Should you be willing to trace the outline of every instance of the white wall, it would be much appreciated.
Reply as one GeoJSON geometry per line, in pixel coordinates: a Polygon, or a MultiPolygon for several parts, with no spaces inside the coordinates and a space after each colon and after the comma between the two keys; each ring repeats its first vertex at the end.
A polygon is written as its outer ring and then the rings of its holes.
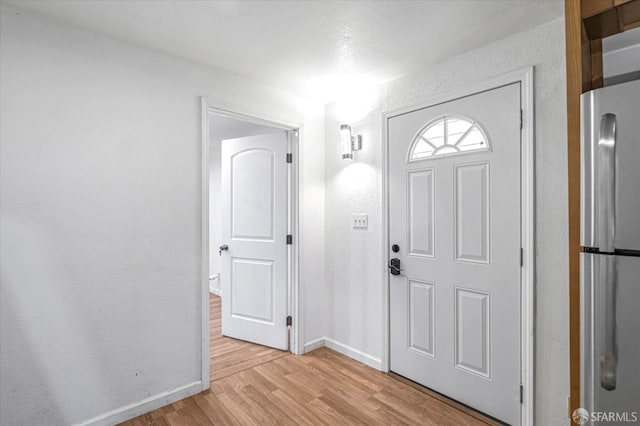
{"type": "Polygon", "coordinates": [[[323,186],[322,114],[304,111],[304,101],[277,90],[216,70],[202,67],[42,18],[2,5],[0,32],[0,166],[1,243],[0,332],[2,339],[0,362],[0,425],[57,425],[78,423],[178,388],[198,389],[201,372],[201,285],[200,216],[201,148],[199,96],[204,95],[216,106],[288,122],[304,123],[302,174],[302,232],[314,238],[301,240],[301,251],[313,254],[313,260],[301,259],[301,280],[310,299],[302,301],[308,312],[323,311],[315,295],[322,292],[322,277],[315,263],[324,264],[323,250],[316,247],[322,239],[322,197],[315,197],[323,186]]]}
{"type": "Polygon", "coordinates": [[[564,21],[559,15],[556,21],[429,67],[421,72],[388,83],[382,90],[381,102],[361,122],[351,123],[354,131],[364,135],[364,149],[353,162],[341,160],[338,153],[339,119],[335,104],[327,106],[325,134],[327,142],[325,156],[326,202],[326,252],[327,270],[326,331],[328,339],[374,363],[381,358],[382,267],[387,260],[382,257],[381,220],[381,150],[380,111],[420,103],[437,94],[528,66],[535,66],[536,235],[537,246],[535,400],[536,425],[567,424],[567,399],[569,392],[568,347],[568,287],[566,125],[564,21]],[[369,213],[369,229],[365,231],[350,229],[350,213],[369,213]]]}
{"type": "Polygon", "coordinates": [[[334,103],[327,107],[325,117],[325,133],[327,142],[325,149],[326,202],[325,206],[326,232],[325,247],[327,276],[325,330],[328,344],[374,367],[380,368],[381,349],[382,281],[383,266],[381,241],[382,217],[382,170],[380,136],[381,110],[378,104],[364,117],[357,122],[350,122],[353,134],[361,134],[363,138],[362,150],[354,153],[354,161],[341,159],[339,136],[340,125],[345,123],[338,104],[334,103]],[[368,229],[352,229],[351,214],[368,214],[368,229]]]}
{"type": "Polygon", "coordinates": [[[324,317],[324,298],[326,282],[325,277],[325,193],[324,168],[325,148],[324,119],[325,115],[324,108],[320,105],[308,105],[305,109],[305,126],[300,132],[300,137],[303,142],[299,148],[298,158],[300,163],[298,168],[299,180],[304,186],[300,194],[299,205],[299,236],[300,251],[303,255],[299,255],[300,296],[304,310],[299,319],[304,335],[298,350],[302,351],[307,343],[322,339],[324,335],[323,321],[324,317]]]}

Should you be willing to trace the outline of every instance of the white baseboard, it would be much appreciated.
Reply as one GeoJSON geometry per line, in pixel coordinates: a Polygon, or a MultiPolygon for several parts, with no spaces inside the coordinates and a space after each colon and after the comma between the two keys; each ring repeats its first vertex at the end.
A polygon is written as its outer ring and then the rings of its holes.
{"type": "Polygon", "coordinates": [[[220,290],[215,288],[210,285],[209,290],[209,292],[217,296],[221,297],[221,292],[220,290]]]}
{"type": "Polygon", "coordinates": [[[381,359],[372,356],[361,351],[329,338],[325,336],[324,340],[325,346],[340,353],[367,365],[378,370],[382,370],[382,364],[381,359]]]}
{"type": "Polygon", "coordinates": [[[118,408],[82,422],[75,425],[80,426],[104,426],[117,424],[128,420],[148,412],[169,404],[196,394],[202,391],[202,384],[200,380],[180,387],[170,391],[160,393],[133,404],[118,408]]]}
{"type": "Polygon", "coordinates": [[[321,347],[325,346],[329,348],[378,370],[382,370],[382,364],[381,359],[374,357],[359,350],[327,337],[322,337],[311,341],[304,344],[304,353],[308,353],[321,347]]]}
{"type": "Polygon", "coordinates": [[[309,342],[305,343],[303,351],[305,354],[325,346],[325,339],[326,338],[323,337],[316,339],[309,342]]]}

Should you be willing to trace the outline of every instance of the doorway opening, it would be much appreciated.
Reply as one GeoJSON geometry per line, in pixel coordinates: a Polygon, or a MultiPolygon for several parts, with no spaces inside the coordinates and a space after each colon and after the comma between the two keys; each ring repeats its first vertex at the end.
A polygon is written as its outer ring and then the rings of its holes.
{"type": "Polygon", "coordinates": [[[297,171],[295,167],[299,130],[295,127],[215,108],[202,99],[202,200],[202,253],[203,283],[202,296],[202,381],[208,383],[263,363],[279,358],[297,349],[297,238],[297,171]]]}

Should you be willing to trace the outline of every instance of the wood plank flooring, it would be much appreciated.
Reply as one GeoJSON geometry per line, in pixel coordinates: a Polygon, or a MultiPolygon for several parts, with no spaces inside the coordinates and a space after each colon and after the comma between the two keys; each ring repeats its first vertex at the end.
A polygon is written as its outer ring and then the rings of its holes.
{"type": "Polygon", "coordinates": [[[278,358],[285,356],[287,352],[282,351],[223,336],[221,329],[221,298],[214,295],[210,295],[210,340],[211,344],[210,357],[210,380],[214,381],[278,358]]]}
{"type": "Polygon", "coordinates": [[[433,397],[416,388],[326,348],[322,348],[302,356],[298,356],[220,336],[220,300],[213,295],[211,302],[212,381],[210,390],[143,415],[122,424],[128,426],[156,425],[160,426],[187,425],[319,425],[496,425],[497,423],[472,411],[433,397]]]}

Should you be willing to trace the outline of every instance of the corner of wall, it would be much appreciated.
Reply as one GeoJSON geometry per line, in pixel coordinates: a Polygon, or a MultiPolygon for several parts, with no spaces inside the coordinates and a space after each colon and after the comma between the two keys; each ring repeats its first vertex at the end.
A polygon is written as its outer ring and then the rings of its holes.
{"type": "Polygon", "coordinates": [[[304,113],[304,125],[301,131],[299,181],[300,179],[300,282],[300,299],[304,309],[301,319],[301,341],[298,347],[300,352],[306,352],[309,345],[313,345],[324,336],[323,316],[325,307],[324,295],[326,282],[325,259],[325,166],[324,158],[325,154],[325,139],[324,134],[325,112],[322,104],[308,100],[303,109],[304,113]]]}

